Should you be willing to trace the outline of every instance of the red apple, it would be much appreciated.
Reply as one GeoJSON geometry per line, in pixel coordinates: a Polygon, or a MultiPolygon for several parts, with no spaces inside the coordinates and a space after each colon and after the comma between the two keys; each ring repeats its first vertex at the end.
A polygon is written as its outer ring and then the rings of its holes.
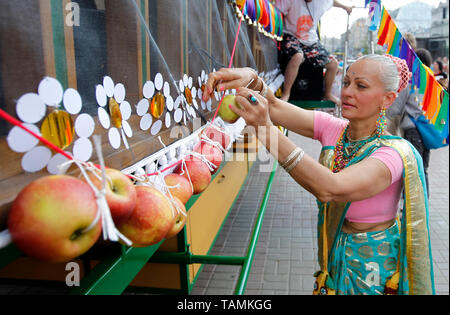
{"type": "Polygon", "coordinates": [[[101,232],[101,219],[90,231],[83,231],[92,224],[96,216],[98,207],[94,193],[90,186],[83,181],[74,177],[65,175],[54,175],[40,178],[27,185],[17,196],[12,205],[8,218],[8,229],[11,234],[13,243],[26,255],[45,261],[56,262],[67,262],[84,253],[94,245],[101,232]]]}
{"type": "Polygon", "coordinates": [[[221,128],[217,127],[213,127],[209,126],[210,127],[206,127],[204,131],[203,130],[204,135],[213,141],[218,142],[219,142],[225,150],[228,146],[230,142],[230,137],[224,130],[220,131],[221,128]]]}
{"type": "Polygon", "coordinates": [[[166,235],[165,239],[168,239],[176,235],[182,230],[186,223],[186,218],[185,213],[186,215],[186,209],[184,205],[181,200],[176,197],[174,197],[174,202],[176,202],[178,207],[182,209],[184,212],[184,214],[180,212],[178,212],[175,219],[172,227],[166,235]]]}
{"type": "Polygon", "coordinates": [[[169,174],[164,177],[165,181],[165,183],[169,186],[179,186],[175,188],[169,188],[170,192],[172,196],[177,197],[184,205],[189,200],[193,193],[193,191],[190,183],[188,179],[180,175],[175,173],[170,173],[172,174],[169,174]]]}
{"type": "MultiPolygon", "coordinates": [[[[131,180],[124,174],[118,170],[110,168],[106,168],[105,171],[107,179],[106,180],[106,198],[114,223],[117,224],[126,219],[131,213],[136,205],[136,194],[135,187],[131,180]]],[[[89,176],[93,184],[100,190],[102,186],[102,181],[91,173],[89,176]]]]}
{"type": "Polygon", "coordinates": [[[223,155],[221,149],[220,149],[213,145],[205,142],[202,142],[194,151],[199,153],[205,156],[206,159],[215,165],[215,169],[211,172],[212,174],[216,173],[220,166],[223,160],[223,155]]]}
{"type": "Polygon", "coordinates": [[[191,155],[185,159],[185,167],[182,163],[175,169],[174,173],[177,173],[183,176],[192,182],[193,190],[193,195],[198,194],[202,192],[206,189],[209,184],[211,180],[211,174],[209,169],[207,165],[199,159],[191,155]]]}
{"type": "Polygon", "coordinates": [[[167,196],[155,188],[147,186],[136,186],[137,200],[136,206],[129,217],[117,226],[120,232],[133,242],[133,247],[143,247],[152,245],[161,241],[172,227],[175,219],[174,215],[175,211],[167,196]]]}

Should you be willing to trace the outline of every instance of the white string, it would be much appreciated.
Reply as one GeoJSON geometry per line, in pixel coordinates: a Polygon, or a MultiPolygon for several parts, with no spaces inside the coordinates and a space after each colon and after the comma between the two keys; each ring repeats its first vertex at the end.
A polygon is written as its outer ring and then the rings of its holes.
{"type": "Polygon", "coordinates": [[[191,188],[192,195],[194,193],[194,189],[192,181],[190,177],[190,175],[185,161],[185,157],[182,158],[181,167],[181,174],[179,175],[184,175],[185,171],[186,172],[191,188]]]}
{"type": "Polygon", "coordinates": [[[194,151],[190,151],[189,154],[193,156],[198,158],[207,165],[210,172],[214,172],[217,167],[217,166],[206,158],[205,155],[202,154],[194,151]]]}

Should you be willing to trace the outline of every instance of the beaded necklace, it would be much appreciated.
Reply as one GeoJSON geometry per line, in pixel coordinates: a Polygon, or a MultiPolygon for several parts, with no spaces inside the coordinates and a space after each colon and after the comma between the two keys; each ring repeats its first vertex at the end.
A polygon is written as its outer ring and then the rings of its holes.
{"type": "Polygon", "coordinates": [[[341,137],[336,145],[333,172],[334,173],[341,171],[356,154],[359,150],[363,146],[369,142],[375,140],[378,136],[378,132],[370,136],[365,137],[359,140],[353,141],[349,141],[347,136],[348,130],[348,125],[347,125],[341,137]]]}

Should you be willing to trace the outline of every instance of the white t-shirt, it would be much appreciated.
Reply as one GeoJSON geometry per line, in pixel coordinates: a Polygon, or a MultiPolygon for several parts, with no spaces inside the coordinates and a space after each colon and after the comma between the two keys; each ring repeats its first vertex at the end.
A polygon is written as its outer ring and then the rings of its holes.
{"type": "Polygon", "coordinates": [[[318,38],[316,31],[318,23],[323,14],[333,6],[333,0],[313,0],[307,4],[304,0],[276,0],[276,7],[284,14],[283,28],[285,32],[288,32],[296,36],[302,44],[309,46],[317,42],[318,38]]]}

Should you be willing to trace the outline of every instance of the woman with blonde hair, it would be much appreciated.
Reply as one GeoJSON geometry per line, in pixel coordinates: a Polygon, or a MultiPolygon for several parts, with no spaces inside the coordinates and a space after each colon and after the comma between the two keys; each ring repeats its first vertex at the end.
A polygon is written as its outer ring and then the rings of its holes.
{"type": "Polygon", "coordinates": [[[434,289],[430,242],[428,228],[428,204],[424,182],[422,161],[416,150],[405,139],[387,134],[385,130],[385,110],[394,102],[398,92],[406,86],[411,75],[404,61],[391,56],[368,55],[362,57],[349,67],[344,78],[341,96],[343,119],[318,111],[305,110],[276,98],[261,78],[251,68],[222,69],[209,75],[204,100],[209,98],[214,88],[221,90],[237,88],[236,100],[240,107],[230,106],[232,110],[244,118],[247,124],[254,127],[258,138],[275,157],[295,181],[314,195],[319,205],[318,224],[318,238],[320,271],[316,273],[315,294],[434,294],[434,289]],[[315,139],[323,143],[319,163],[306,154],[275,126],[280,125],[303,136],[315,139]],[[401,195],[403,198],[403,209],[399,211],[401,195]]]}

